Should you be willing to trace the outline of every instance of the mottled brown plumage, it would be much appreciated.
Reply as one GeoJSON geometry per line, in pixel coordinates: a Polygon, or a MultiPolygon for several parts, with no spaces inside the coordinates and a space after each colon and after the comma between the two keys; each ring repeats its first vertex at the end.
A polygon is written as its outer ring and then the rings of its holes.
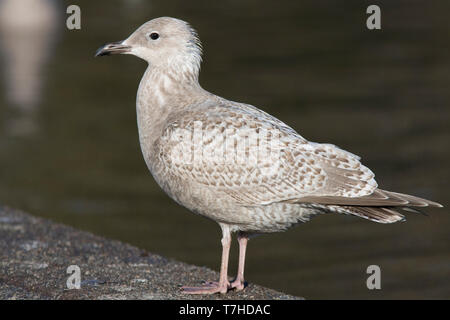
{"type": "Polygon", "coordinates": [[[243,275],[245,252],[248,237],[252,234],[283,231],[296,224],[307,221],[316,214],[329,213],[349,214],[382,223],[392,223],[405,218],[398,210],[429,206],[440,207],[438,203],[412,196],[379,189],[371,170],[361,164],[359,157],[330,144],[321,144],[308,141],[286,124],[253,106],[224,99],[204,90],[198,83],[201,55],[200,43],[196,34],[186,22],[172,18],[159,18],[147,22],[124,41],[107,45],[97,51],[97,55],[117,53],[133,54],[147,61],[149,65],[141,81],[137,96],[137,113],[140,142],[144,158],[155,180],[171,198],[192,211],[216,221],[221,226],[223,233],[223,250],[220,281],[198,288],[184,288],[187,293],[202,293],[227,292],[228,288],[244,289],[243,275]],[[226,276],[231,232],[237,232],[240,245],[240,254],[238,276],[231,284],[226,276]]]}

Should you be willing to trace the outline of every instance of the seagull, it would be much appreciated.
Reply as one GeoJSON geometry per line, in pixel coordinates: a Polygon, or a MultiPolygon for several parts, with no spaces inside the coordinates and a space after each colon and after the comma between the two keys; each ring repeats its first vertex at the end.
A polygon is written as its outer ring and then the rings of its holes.
{"type": "Polygon", "coordinates": [[[197,32],[186,22],[172,17],[161,17],[149,21],[142,25],[125,40],[107,44],[97,50],[95,57],[116,54],[131,54],[146,61],[148,66],[140,82],[136,100],[137,120],[140,144],[145,161],[156,182],[174,201],[195,213],[217,222],[222,230],[222,253],[219,282],[207,282],[197,287],[182,286],[183,293],[202,294],[227,293],[230,289],[241,290],[245,288],[244,269],[247,243],[250,237],[260,234],[284,231],[293,226],[308,221],[315,215],[329,213],[347,214],[386,224],[405,220],[401,211],[419,212],[416,207],[443,207],[438,203],[414,196],[379,189],[373,172],[362,164],[359,157],[332,144],[310,142],[286,124],[267,113],[251,105],[227,100],[203,89],[200,85],[198,79],[202,57],[202,48],[197,32]],[[228,262],[232,233],[236,233],[239,246],[239,259],[236,279],[230,282],[228,278],[228,262]]]}

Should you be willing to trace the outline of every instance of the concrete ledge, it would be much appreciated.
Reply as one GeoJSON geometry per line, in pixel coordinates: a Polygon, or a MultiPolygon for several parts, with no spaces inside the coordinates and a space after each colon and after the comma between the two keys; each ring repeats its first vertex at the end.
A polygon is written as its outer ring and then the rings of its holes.
{"type": "Polygon", "coordinates": [[[181,293],[178,287],[182,284],[200,285],[203,280],[218,279],[218,273],[207,268],[195,266],[172,260],[120,242],[106,239],[40,218],[34,217],[19,211],[5,207],[0,207],[0,299],[302,299],[252,284],[240,292],[230,292],[226,295],[192,296],[181,293]],[[70,274],[66,273],[69,265],[78,265],[81,270],[81,288],[69,290],[65,285],[70,274]]]}

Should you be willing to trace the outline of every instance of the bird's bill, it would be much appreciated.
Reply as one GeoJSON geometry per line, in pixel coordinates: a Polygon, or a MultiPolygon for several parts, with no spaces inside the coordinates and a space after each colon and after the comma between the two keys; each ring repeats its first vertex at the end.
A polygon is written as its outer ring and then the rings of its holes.
{"type": "Polygon", "coordinates": [[[123,41],[117,41],[119,42],[115,42],[107,44],[103,46],[96,51],[95,57],[116,54],[120,54],[129,53],[131,49],[131,47],[123,44],[123,41]]]}

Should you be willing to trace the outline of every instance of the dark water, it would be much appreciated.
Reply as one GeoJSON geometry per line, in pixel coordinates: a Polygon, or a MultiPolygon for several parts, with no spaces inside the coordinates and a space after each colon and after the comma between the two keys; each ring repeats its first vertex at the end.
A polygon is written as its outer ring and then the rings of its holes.
{"type": "MultiPolygon", "coordinates": [[[[93,59],[94,52],[103,43],[123,39],[145,21],[165,14],[189,21],[199,32],[206,53],[200,80],[206,89],[230,99],[254,104],[285,121],[310,141],[333,143],[363,157],[363,162],[374,171],[381,188],[427,197],[448,206],[450,172],[449,168],[450,114],[449,1],[392,1],[382,5],[382,31],[368,31],[365,26],[367,1],[138,1],[54,1],[45,27],[24,29],[1,25],[0,31],[2,86],[0,100],[0,203],[24,209],[34,214],[145,248],[151,251],[191,263],[218,269],[220,254],[220,232],[216,224],[191,214],[171,201],[156,185],[144,164],[138,143],[135,113],[135,93],[146,64],[131,56],[93,59]],[[70,31],[65,28],[65,7],[73,3],[80,4],[82,12],[82,30],[70,31]]],[[[345,216],[321,216],[286,233],[257,237],[249,243],[246,274],[249,281],[308,298],[450,298],[450,211],[445,208],[432,210],[429,217],[410,214],[406,223],[381,225],[345,216]],[[380,265],[382,273],[382,290],[371,291],[366,288],[366,267],[372,264],[380,265]]],[[[236,270],[237,249],[232,247],[231,274],[236,270]]],[[[44,8],[31,11],[32,16],[43,15],[44,8]]]]}

